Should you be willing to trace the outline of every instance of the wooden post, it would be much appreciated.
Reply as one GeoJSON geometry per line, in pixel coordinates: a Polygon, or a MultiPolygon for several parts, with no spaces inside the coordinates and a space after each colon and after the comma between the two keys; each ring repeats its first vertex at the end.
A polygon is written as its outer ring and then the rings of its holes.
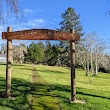
{"type": "MultiPolygon", "coordinates": [[[[12,62],[12,40],[7,39],[7,58],[6,71],[6,97],[11,97],[11,76],[12,62]]],[[[8,27],[7,30],[7,32],[12,32],[12,28],[10,27],[8,27]]]]}
{"type": "MultiPolygon", "coordinates": [[[[76,99],[76,88],[75,75],[75,41],[70,41],[70,54],[71,66],[70,64],[71,68],[71,102],[74,102],[76,99]]],[[[75,33],[75,30],[71,29],[70,32],[71,33],[75,33]]]]}

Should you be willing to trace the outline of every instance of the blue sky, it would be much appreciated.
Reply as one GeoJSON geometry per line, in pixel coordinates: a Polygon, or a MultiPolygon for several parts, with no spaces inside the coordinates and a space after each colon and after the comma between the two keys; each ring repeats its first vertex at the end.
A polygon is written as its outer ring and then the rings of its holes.
{"type": "MultiPolygon", "coordinates": [[[[36,0],[30,1],[22,0],[22,7],[25,13],[24,16],[27,21],[31,21],[29,22],[32,23],[35,21],[34,25],[32,27],[35,27],[35,23],[39,23],[38,25],[45,28],[50,28],[54,29],[59,27],[59,23],[61,20],[61,13],[65,13],[63,12],[69,7],[73,7],[78,15],[79,13],[80,15],[80,19],[82,23],[83,29],[85,33],[94,32],[98,33],[103,35],[103,34],[107,35],[106,38],[109,34],[110,24],[110,17],[107,13],[108,9],[109,11],[110,3],[106,1],[109,1],[107,0],[53,0],[45,0],[47,1],[41,0],[36,0]]],[[[29,26],[31,27],[31,25],[29,26]]]]}
{"type": "MultiPolygon", "coordinates": [[[[43,0],[19,0],[24,14],[24,19],[22,20],[23,22],[18,23],[14,24],[12,19],[11,22],[12,23],[7,24],[12,26],[14,31],[17,30],[32,28],[45,28],[54,29],[59,28],[59,23],[62,19],[61,18],[61,14],[69,7],[70,7],[74,8],[76,13],[79,14],[80,14],[80,19],[83,27],[83,31],[87,34],[92,32],[96,32],[98,36],[107,40],[110,40],[110,16],[107,11],[110,10],[110,1],[108,0],[45,0],[47,1],[43,0]]],[[[6,30],[6,25],[5,28],[6,30]]],[[[2,28],[1,29],[2,31],[2,28]]]]}

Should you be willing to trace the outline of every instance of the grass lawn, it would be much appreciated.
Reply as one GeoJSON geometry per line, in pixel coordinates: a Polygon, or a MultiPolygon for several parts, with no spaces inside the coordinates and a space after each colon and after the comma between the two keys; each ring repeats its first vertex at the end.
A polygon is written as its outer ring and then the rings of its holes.
{"type": "Polygon", "coordinates": [[[77,95],[77,99],[82,100],[83,100],[87,103],[83,104],[74,104],[76,103],[71,104],[69,100],[70,96],[70,69],[65,67],[61,67],[45,66],[39,65],[35,68],[37,69],[36,77],[35,77],[38,82],[33,83],[32,76],[32,66],[30,65],[19,65],[15,64],[14,66],[13,64],[12,79],[12,97],[14,97],[10,99],[4,98],[1,97],[4,95],[5,87],[5,65],[0,65],[0,110],[32,110],[30,109],[37,110],[55,110],[59,109],[64,110],[110,110],[110,76],[109,74],[105,74],[99,73],[99,76],[91,76],[92,83],[90,83],[89,79],[85,75],[84,71],[80,69],[76,69],[76,77],[77,95]],[[40,79],[39,81],[37,80],[40,79]]]}
{"type": "Polygon", "coordinates": [[[7,66],[4,65],[0,65],[0,110],[30,110],[29,99],[28,97],[30,96],[31,84],[31,79],[32,69],[31,65],[15,65],[13,66],[12,77],[12,97],[14,98],[2,98],[4,94],[5,88],[5,69],[6,71],[5,67],[7,66]],[[16,100],[15,98],[16,96],[16,100]]]}

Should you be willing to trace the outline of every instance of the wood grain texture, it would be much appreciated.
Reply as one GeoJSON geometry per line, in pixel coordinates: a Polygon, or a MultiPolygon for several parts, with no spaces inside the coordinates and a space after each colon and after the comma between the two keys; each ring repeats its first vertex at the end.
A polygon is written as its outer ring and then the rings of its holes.
{"type": "Polygon", "coordinates": [[[54,30],[44,29],[32,29],[30,30],[26,30],[11,32],[2,32],[2,39],[17,40],[73,40],[78,41],[80,39],[80,35],[78,34],[67,32],[58,31],[54,30]]]}
{"type": "MultiPolygon", "coordinates": [[[[7,99],[9,97],[11,97],[11,80],[12,66],[12,40],[7,40],[7,58],[6,71],[6,95],[7,99]]],[[[10,27],[8,27],[7,30],[9,33],[12,32],[12,28],[10,27]]]]}

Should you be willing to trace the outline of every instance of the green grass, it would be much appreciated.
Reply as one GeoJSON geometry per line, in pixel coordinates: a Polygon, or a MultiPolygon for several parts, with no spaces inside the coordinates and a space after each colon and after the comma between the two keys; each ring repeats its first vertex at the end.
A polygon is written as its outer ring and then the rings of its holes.
{"type": "Polygon", "coordinates": [[[28,96],[30,95],[31,85],[31,79],[32,69],[31,65],[13,65],[12,72],[12,98],[3,98],[5,90],[5,67],[7,66],[3,65],[0,65],[0,110],[30,110],[30,104],[29,106],[28,96]]]}
{"type": "Polygon", "coordinates": [[[77,95],[77,99],[81,100],[85,100],[86,102],[86,104],[71,104],[69,100],[70,96],[70,69],[68,68],[56,67],[50,66],[45,66],[39,65],[41,66],[37,66],[39,74],[54,88],[54,92],[57,94],[59,102],[62,108],[62,110],[110,110],[110,74],[105,74],[99,73],[99,76],[91,76],[92,83],[91,84],[87,76],[85,76],[85,74],[83,70],[79,69],[76,70],[76,77],[77,95]]]}
{"type": "Polygon", "coordinates": [[[33,83],[33,85],[31,93],[32,93],[32,109],[37,110],[58,110],[59,108],[59,104],[57,103],[57,99],[53,91],[52,92],[51,85],[50,87],[46,81],[45,83],[45,81],[39,74],[36,70],[35,68],[32,75],[33,83]]]}
{"type": "Polygon", "coordinates": [[[70,69],[65,67],[61,67],[45,66],[39,65],[36,67],[38,74],[42,77],[36,77],[38,82],[33,83],[32,76],[32,66],[30,65],[13,65],[12,78],[12,96],[17,98],[15,98],[15,100],[4,98],[1,97],[3,96],[5,89],[5,65],[0,65],[0,110],[28,110],[32,109],[37,110],[55,110],[59,109],[59,107],[63,110],[110,110],[110,74],[105,74],[101,73],[100,72],[98,76],[91,76],[92,83],[91,84],[88,78],[85,74],[83,70],[79,69],[76,70],[76,78],[77,96],[76,94],[77,99],[86,101],[86,103],[84,104],[74,104],[76,103],[71,104],[69,100],[70,96],[70,69]],[[32,100],[32,104],[29,104],[30,100],[32,100]]]}

